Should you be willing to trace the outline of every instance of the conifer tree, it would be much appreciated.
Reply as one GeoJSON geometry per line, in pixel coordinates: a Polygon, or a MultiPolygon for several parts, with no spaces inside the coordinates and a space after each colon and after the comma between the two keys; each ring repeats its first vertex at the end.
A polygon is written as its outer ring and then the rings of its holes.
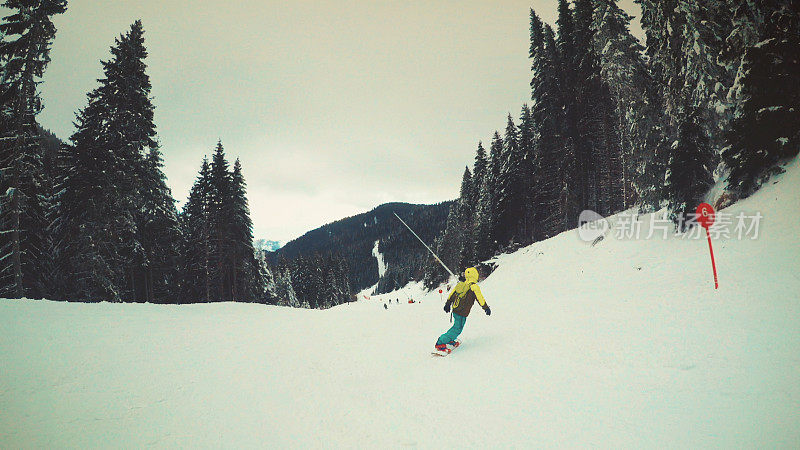
{"type": "Polygon", "coordinates": [[[537,157],[534,163],[537,174],[537,195],[535,220],[538,224],[541,239],[551,237],[564,230],[565,224],[563,210],[560,200],[562,185],[562,166],[567,149],[563,116],[564,112],[559,92],[559,59],[557,46],[552,28],[548,25],[544,25],[535,13],[531,10],[531,52],[533,77],[531,82],[532,98],[531,118],[533,123],[537,149],[537,157]]]}
{"type": "Polygon", "coordinates": [[[577,69],[578,55],[575,48],[575,26],[573,12],[567,0],[559,0],[557,25],[558,29],[556,53],[556,72],[559,97],[557,109],[553,109],[552,114],[558,110],[562,111],[560,120],[560,133],[563,140],[562,155],[557,167],[560,172],[558,176],[559,191],[558,198],[561,228],[570,227],[576,221],[584,203],[583,196],[585,190],[584,163],[582,149],[577,148],[579,137],[578,123],[579,119],[578,98],[575,94],[576,89],[581,89],[577,84],[577,69]]]}
{"type": "Polygon", "coordinates": [[[522,245],[527,245],[539,239],[539,227],[536,221],[536,214],[539,190],[538,179],[539,175],[536,166],[538,156],[535,135],[535,130],[530,108],[525,104],[522,109],[519,126],[519,146],[521,158],[520,165],[521,176],[520,187],[522,206],[522,219],[520,225],[519,235],[522,245]]]}
{"type": "MultiPolygon", "coordinates": [[[[630,22],[633,18],[617,6],[617,0],[595,0],[593,48],[598,57],[601,77],[608,86],[615,111],[616,129],[619,134],[622,199],[622,207],[627,208],[639,200],[635,181],[645,160],[650,160],[660,138],[658,134],[664,130],[660,122],[664,111],[658,104],[658,98],[652,95],[655,87],[642,54],[645,49],[630,32],[630,22]]],[[[662,168],[659,186],[663,184],[663,170],[662,168]]]]}
{"type": "Polygon", "coordinates": [[[46,215],[48,206],[44,201],[46,197],[39,132],[35,119],[42,107],[37,87],[49,61],[50,46],[56,32],[51,17],[66,11],[67,0],[6,0],[1,6],[10,13],[0,24],[0,165],[3,169],[0,179],[0,294],[15,297],[42,297],[50,281],[43,278],[50,255],[48,251],[50,237],[47,233],[46,215]]]}
{"type": "Polygon", "coordinates": [[[716,0],[703,5],[673,0],[635,0],[642,6],[642,25],[646,33],[650,70],[659,89],[657,96],[663,99],[662,105],[667,119],[662,127],[664,140],[654,146],[651,158],[643,169],[651,174],[639,178],[647,183],[641,190],[651,208],[658,208],[659,199],[668,201],[674,219],[681,213],[681,201],[676,202],[676,198],[688,198],[683,191],[690,188],[684,185],[692,180],[705,180],[710,177],[716,165],[720,131],[726,128],[725,120],[712,120],[721,106],[719,99],[727,79],[724,71],[714,62],[722,47],[719,29],[711,30],[718,25],[710,22],[722,20],[724,8],[716,0]],[[692,168],[684,167],[679,173],[689,176],[681,182],[672,169],[677,160],[682,165],[695,164],[692,168]],[[659,176],[661,167],[667,168],[663,188],[659,176]],[[699,142],[698,132],[706,137],[707,142],[699,142]],[[686,159],[686,154],[694,155],[693,159],[686,159]],[[705,175],[699,175],[704,170],[710,171],[705,175]],[[696,152],[706,152],[702,156],[696,152]],[[697,133],[695,127],[701,127],[697,133]]]}
{"type": "Polygon", "coordinates": [[[488,164],[486,152],[481,143],[479,141],[474,162],[472,175],[470,204],[474,206],[478,204],[480,189],[486,177],[488,164]]]}
{"type": "Polygon", "coordinates": [[[791,2],[777,0],[761,26],[760,41],[748,47],[744,56],[735,90],[741,102],[727,137],[728,145],[722,156],[730,171],[728,178],[728,190],[737,198],[750,196],[770,175],[782,171],[778,165],[781,159],[797,155],[800,144],[800,94],[797,89],[786,89],[790,86],[800,86],[800,14],[791,2]]]}
{"type": "Polygon", "coordinates": [[[231,245],[233,249],[232,256],[234,258],[232,287],[234,300],[252,301],[263,296],[264,282],[258,269],[253,243],[253,226],[250,216],[250,212],[246,194],[246,184],[242,172],[241,163],[237,157],[234,164],[232,176],[232,198],[233,214],[231,218],[232,224],[231,236],[232,240],[231,245]]]}
{"type": "MultiPolygon", "coordinates": [[[[480,141],[477,148],[470,181],[469,198],[466,200],[469,208],[469,216],[466,223],[464,242],[464,246],[462,252],[462,265],[466,267],[473,266],[478,262],[477,249],[480,239],[478,222],[479,218],[480,198],[482,189],[488,189],[483,187],[487,180],[487,168],[488,164],[486,152],[480,141]]],[[[464,181],[462,177],[462,192],[464,181]]]]}
{"type": "Polygon", "coordinates": [[[459,270],[464,269],[472,264],[474,257],[474,250],[471,243],[474,239],[473,232],[474,234],[473,226],[475,209],[472,200],[474,188],[473,176],[468,167],[466,167],[463,175],[459,199],[455,202],[458,207],[458,216],[459,240],[458,246],[459,250],[459,254],[454,265],[459,270]]]}
{"type": "MultiPolygon", "coordinates": [[[[451,206],[448,214],[446,226],[441,235],[437,237],[435,246],[437,254],[446,265],[460,272],[471,259],[471,247],[468,243],[471,233],[472,206],[468,203],[472,189],[472,177],[469,168],[465,168],[459,197],[451,206]]],[[[427,271],[425,278],[425,285],[432,288],[447,280],[449,275],[442,267],[437,264],[427,271]]]]}
{"type": "Polygon", "coordinates": [[[490,149],[490,155],[487,163],[486,174],[481,186],[476,207],[475,220],[476,225],[475,229],[476,255],[477,260],[482,261],[491,257],[497,249],[497,243],[494,233],[494,227],[497,222],[496,195],[496,185],[499,175],[502,162],[503,142],[498,131],[495,131],[490,149]]]}
{"type": "Polygon", "coordinates": [[[143,278],[144,298],[137,295],[137,299],[161,303],[173,303],[178,301],[179,287],[180,282],[178,272],[181,237],[181,230],[173,197],[169,188],[166,184],[166,177],[162,171],[163,163],[158,147],[150,149],[146,157],[142,181],[140,185],[140,208],[137,220],[139,232],[138,236],[145,254],[145,262],[140,271],[143,278]]]}
{"type": "MultiPolygon", "coordinates": [[[[54,231],[56,235],[58,266],[66,281],[65,289],[70,298],[116,301],[133,300],[141,286],[136,276],[146,264],[147,251],[140,240],[140,210],[143,204],[142,190],[154,188],[143,185],[148,170],[147,155],[157,148],[153,118],[154,108],[149,98],[150,84],[143,61],[146,56],[141,21],[136,21],[127,33],[117,39],[111,49],[112,59],[103,63],[104,78],[99,80],[100,86],[88,94],[88,106],[77,114],[77,130],[71,138],[73,145],[66,147],[62,159],[63,167],[59,182],[59,191],[54,231]]],[[[150,162],[152,178],[159,178],[157,164],[154,170],[150,162]]]]}
{"type": "Polygon", "coordinates": [[[211,186],[210,175],[210,165],[207,158],[204,158],[198,175],[191,189],[188,200],[184,206],[181,216],[182,233],[184,237],[182,255],[181,276],[182,280],[180,297],[182,303],[203,302],[211,302],[211,257],[212,251],[210,205],[211,186]]]}
{"type": "Polygon", "coordinates": [[[232,285],[232,261],[230,257],[230,243],[231,239],[229,221],[232,216],[232,205],[230,201],[232,186],[231,174],[221,141],[219,141],[213,154],[210,168],[209,183],[210,188],[209,199],[209,212],[211,248],[210,262],[211,270],[211,283],[212,295],[215,301],[232,301],[231,291],[232,285]]]}
{"type": "Polygon", "coordinates": [[[681,118],[677,139],[673,144],[672,153],[668,167],[665,183],[665,188],[670,216],[679,228],[685,229],[686,222],[695,211],[696,207],[701,203],[704,195],[713,184],[711,173],[712,158],[708,148],[710,144],[708,138],[699,122],[700,118],[699,107],[688,108],[685,117],[681,118]]]}
{"type": "Polygon", "coordinates": [[[507,118],[507,125],[502,143],[496,181],[494,185],[495,191],[495,206],[496,210],[492,234],[500,247],[504,246],[513,242],[515,237],[519,237],[520,232],[524,218],[524,174],[522,166],[523,161],[519,143],[519,133],[510,113],[507,118]]]}

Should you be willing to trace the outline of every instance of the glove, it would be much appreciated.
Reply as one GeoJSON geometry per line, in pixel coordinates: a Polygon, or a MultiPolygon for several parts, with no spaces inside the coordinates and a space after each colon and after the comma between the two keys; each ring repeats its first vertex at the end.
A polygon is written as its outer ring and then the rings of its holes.
{"type": "Polygon", "coordinates": [[[485,312],[487,316],[491,315],[491,310],[489,306],[487,305],[484,309],[485,312]]]}
{"type": "Polygon", "coordinates": [[[444,305],[444,309],[445,313],[449,313],[450,311],[450,303],[448,302],[444,305]]]}

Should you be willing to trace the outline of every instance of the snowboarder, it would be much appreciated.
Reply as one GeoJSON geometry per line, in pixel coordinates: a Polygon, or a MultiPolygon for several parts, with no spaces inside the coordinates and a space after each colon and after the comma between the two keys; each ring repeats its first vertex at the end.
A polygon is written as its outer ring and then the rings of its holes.
{"type": "Polygon", "coordinates": [[[449,353],[461,343],[456,339],[462,332],[466,319],[469,314],[473,304],[477,300],[479,304],[487,315],[491,314],[490,307],[486,302],[477,283],[479,278],[477,268],[471,267],[464,271],[465,281],[459,282],[448,296],[444,309],[446,313],[451,311],[452,304],[452,316],[453,324],[451,328],[439,337],[435,346],[437,352],[444,353],[449,353]]]}

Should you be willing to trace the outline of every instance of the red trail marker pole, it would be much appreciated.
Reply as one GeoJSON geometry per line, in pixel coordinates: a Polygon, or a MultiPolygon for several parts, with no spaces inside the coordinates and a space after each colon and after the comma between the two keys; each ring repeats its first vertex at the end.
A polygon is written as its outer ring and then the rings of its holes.
{"type": "Polygon", "coordinates": [[[706,231],[714,277],[715,289],[718,289],[718,279],[713,250],[709,229],[713,224],[715,220],[715,213],[713,207],[706,203],[701,203],[697,208],[696,213],[697,221],[706,231]]]}

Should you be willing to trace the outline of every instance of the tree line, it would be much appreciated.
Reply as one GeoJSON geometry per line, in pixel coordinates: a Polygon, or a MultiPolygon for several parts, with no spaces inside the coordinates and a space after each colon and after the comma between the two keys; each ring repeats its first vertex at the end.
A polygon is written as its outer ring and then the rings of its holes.
{"type": "MultiPolygon", "coordinates": [[[[179,303],[225,301],[279,303],[278,295],[293,292],[291,279],[306,281],[306,267],[299,263],[282,268],[274,278],[263,256],[255,253],[243,170],[238,158],[230,168],[220,141],[210,162],[205,158],[182,212],[178,211],[164,175],[145,60],[144,31],[139,20],[115,40],[109,61],[101,61],[104,76],[87,96],[87,105],[76,114],[75,129],[67,145],[37,124],[36,115],[43,109],[37,88],[49,60],[49,49],[56,31],[51,18],[66,11],[66,1],[7,0],[2,5],[12,12],[0,25],[0,60],[2,64],[0,132],[2,170],[0,174],[0,296],[88,301],[179,303]]],[[[309,281],[316,295],[306,294],[295,281],[297,306],[326,307],[347,298],[348,284],[333,282],[333,292],[326,291],[309,281]]],[[[330,258],[319,262],[319,269],[344,281],[340,261],[330,258]]]]}
{"type": "MultiPolygon", "coordinates": [[[[509,114],[504,134],[496,130],[486,147],[479,141],[473,166],[465,169],[459,198],[453,203],[435,245],[443,261],[456,270],[490,259],[494,254],[545,239],[575,226],[579,212],[588,208],[606,216],[633,206],[644,212],[665,209],[680,228],[682,216],[693,211],[715,180],[724,179],[728,187],[723,205],[751,194],[799,150],[800,136],[800,47],[798,3],[787,0],[639,0],[646,39],[644,46],[629,31],[631,17],[612,0],[559,0],[555,30],[530,10],[531,97],[516,120],[509,114]]],[[[145,62],[144,30],[139,20],[115,40],[97,87],[87,94],[87,105],[75,115],[75,130],[68,144],[61,144],[35,121],[43,106],[38,91],[56,31],[51,18],[66,11],[66,0],[6,0],[1,4],[9,13],[0,24],[0,287],[1,296],[102,301],[188,302],[229,300],[289,303],[321,308],[343,301],[343,292],[373,279],[372,261],[359,270],[346,255],[303,253],[303,258],[268,267],[263,254],[254,253],[244,177],[238,160],[230,168],[220,141],[210,162],[205,159],[183,210],[179,212],[166,183],[145,62]],[[335,277],[326,286],[320,273],[335,277]]],[[[388,261],[398,255],[400,264],[391,264],[380,291],[423,275],[430,287],[445,275],[429,257],[407,250],[417,244],[399,232],[380,244],[388,261]]],[[[374,241],[359,243],[360,253],[371,250],[374,241]]],[[[428,226],[420,232],[438,233],[438,226],[428,226]]]]}
{"type": "MultiPolygon", "coordinates": [[[[495,131],[487,149],[479,142],[473,166],[465,168],[459,197],[450,210],[446,228],[437,239],[438,253],[450,267],[462,270],[503,252],[545,239],[576,226],[580,212],[589,209],[606,216],[635,206],[641,213],[664,209],[680,230],[685,228],[687,219],[717,179],[727,182],[727,190],[718,207],[751,195],[770,176],[781,171],[781,163],[798,154],[800,144],[800,58],[800,4],[787,0],[719,0],[697,1],[669,0],[635,0],[642,8],[641,23],[646,36],[645,46],[630,33],[631,16],[620,9],[615,0],[559,0],[555,30],[530,9],[531,103],[523,105],[517,123],[509,113],[504,134],[495,131]]],[[[446,279],[445,271],[431,264],[425,274],[429,288],[446,279]]]]}

